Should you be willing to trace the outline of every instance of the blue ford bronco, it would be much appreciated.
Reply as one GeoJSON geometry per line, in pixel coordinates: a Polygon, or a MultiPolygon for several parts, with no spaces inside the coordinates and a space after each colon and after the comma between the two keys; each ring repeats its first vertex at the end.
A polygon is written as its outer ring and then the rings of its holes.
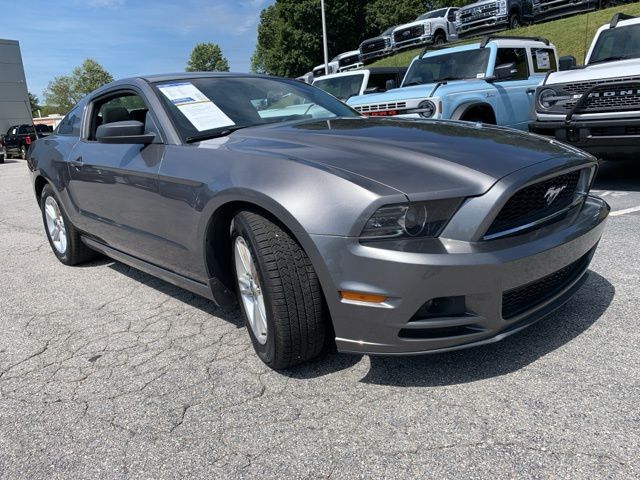
{"type": "Polygon", "coordinates": [[[555,46],[542,38],[516,37],[485,37],[481,42],[425,52],[413,59],[400,87],[380,94],[363,95],[350,98],[347,103],[363,115],[372,116],[399,116],[403,117],[463,120],[506,126],[526,131],[532,115],[536,86],[540,84],[549,71],[557,71],[557,54],[555,46]]]}

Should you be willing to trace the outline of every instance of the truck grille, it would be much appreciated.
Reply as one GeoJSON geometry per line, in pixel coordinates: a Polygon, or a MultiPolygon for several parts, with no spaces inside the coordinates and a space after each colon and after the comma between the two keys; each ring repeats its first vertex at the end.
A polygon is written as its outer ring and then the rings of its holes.
{"type": "Polygon", "coordinates": [[[460,15],[460,19],[463,24],[467,22],[472,22],[495,16],[498,8],[496,3],[492,3],[480,6],[464,8],[459,11],[460,15]]]}
{"type": "Polygon", "coordinates": [[[363,42],[360,49],[361,54],[366,54],[383,50],[388,47],[389,40],[384,38],[375,39],[363,42]]]}
{"type": "MultiPolygon", "coordinates": [[[[598,87],[590,97],[584,106],[578,112],[591,112],[593,113],[632,110],[636,110],[640,109],[640,77],[624,77],[597,81],[569,83],[561,86],[562,90],[568,94],[573,95],[582,95],[594,86],[598,87]],[[625,86],[615,85],[623,82],[632,84],[625,86]],[[630,94],[619,95],[620,91],[631,92],[630,94]],[[610,94],[605,96],[606,92],[610,94]]],[[[578,99],[562,103],[562,110],[569,111],[576,106],[578,99]]]]}
{"type": "Polygon", "coordinates": [[[423,35],[424,33],[424,28],[422,25],[418,25],[398,30],[393,33],[395,42],[402,42],[414,39],[423,35]]]}
{"type": "Polygon", "coordinates": [[[355,110],[362,113],[366,112],[379,111],[394,110],[406,108],[406,102],[392,102],[388,103],[376,104],[366,105],[362,105],[354,106],[355,110]]]}
{"type": "Polygon", "coordinates": [[[555,296],[559,292],[577,280],[586,269],[591,259],[594,250],[592,249],[576,261],[557,271],[540,279],[520,287],[503,292],[502,301],[502,317],[506,320],[512,319],[520,314],[532,309],[555,296]]]}
{"type": "Polygon", "coordinates": [[[341,68],[347,66],[352,65],[359,62],[359,54],[355,54],[341,58],[338,62],[339,64],[339,68],[341,68]]]}
{"type": "Polygon", "coordinates": [[[516,192],[506,203],[485,234],[485,238],[499,236],[519,227],[522,227],[551,216],[569,207],[574,201],[580,177],[582,171],[578,170],[549,179],[526,187],[516,192]]]}

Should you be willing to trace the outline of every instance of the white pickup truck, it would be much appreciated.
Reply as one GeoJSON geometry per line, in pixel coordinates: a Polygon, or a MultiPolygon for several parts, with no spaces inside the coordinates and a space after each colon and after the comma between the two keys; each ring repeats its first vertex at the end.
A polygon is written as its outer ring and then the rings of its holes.
{"type": "Polygon", "coordinates": [[[441,8],[443,9],[434,10],[421,15],[413,22],[397,26],[393,31],[392,36],[392,46],[394,50],[402,49],[413,45],[428,44],[432,44],[439,46],[449,41],[454,41],[458,39],[456,23],[456,14],[459,8],[441,8]]]}
{"type": "Polygon", "coordinates": [[[528,126],[531,132],[554,137],[559,140],[587,151],[604,160],[613,160],[640,156],[640,19],[617,13],[609,23],[599,28],[587,53],[584,67],[572,67],[566,70],[549,74],[543,83],[537,88],[535,101],[536,119],[528,126]]]}

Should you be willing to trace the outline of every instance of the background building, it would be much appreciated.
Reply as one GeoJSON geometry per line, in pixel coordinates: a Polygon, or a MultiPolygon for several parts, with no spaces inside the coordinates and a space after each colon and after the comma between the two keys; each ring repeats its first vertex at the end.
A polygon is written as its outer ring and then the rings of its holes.
{"type": "Polygon", "coordinates": [[[0,134],[6,133],[9,127],[16,124],[31,123],[31,114],[26,81],[19,44],[17,41],[0,39],[0,134]]]}

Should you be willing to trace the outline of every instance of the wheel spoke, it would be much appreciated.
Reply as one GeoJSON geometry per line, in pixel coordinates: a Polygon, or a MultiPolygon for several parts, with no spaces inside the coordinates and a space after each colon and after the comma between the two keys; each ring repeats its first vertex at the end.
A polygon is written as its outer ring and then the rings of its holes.
{"type": "Polygon", "coordinates": [[[55,220],[56,218],[56,213],[54,207],[50,204],[48,203],[45,207],[45,212],[48,218],[52,220],[55,220]]]}

